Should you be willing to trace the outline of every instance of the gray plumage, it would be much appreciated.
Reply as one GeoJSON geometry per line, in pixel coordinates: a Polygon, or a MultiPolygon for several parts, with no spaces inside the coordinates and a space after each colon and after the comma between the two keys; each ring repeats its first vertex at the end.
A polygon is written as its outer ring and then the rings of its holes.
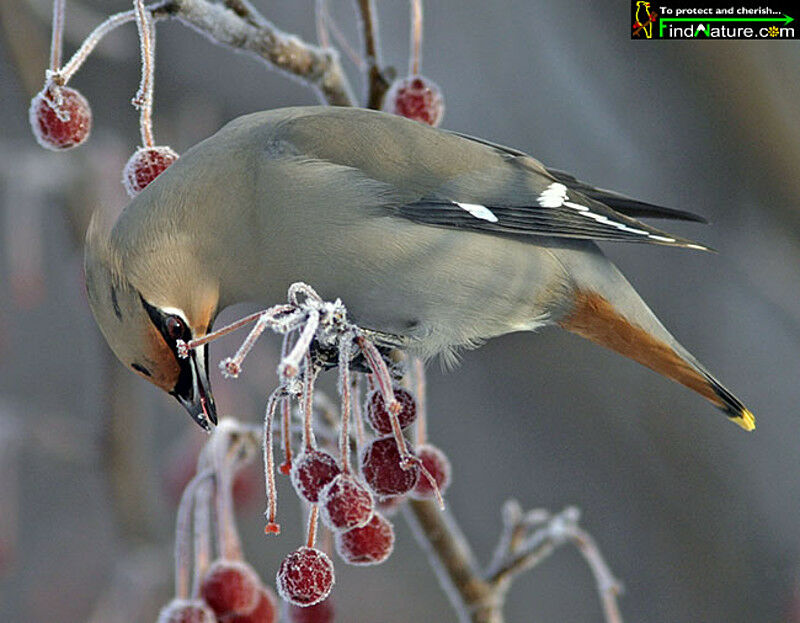
{"type": "Polygon", "coordinates": [[[272,304],[282,301],[290,283],[305,280],[325,298],[342,298],[356,324],[398,337],[406,349],[424,357],[447,354],[505,333],[558,324],[631,357],[695,389],[748,429],[753,417],[664,328],[617,269],[600,251],[593,240],[641,242],[704,249],[702,245],[662,232],[602,203],[603,198],[634,214],[697,219],[688,213],[663,209],[583,184],[566,174],[551,171],[524,153],[477,139],[435,129],[398,117],[361,109],[308,107],[276,110],[240,117],[184,154],[125,209],[109,236],[94,226],[87,241],[87,281],[92,306],[101,328],[120,359],[128,366],[141,348],[139,297],[158,310],[179,310],[196,336],[206,333],[218,311],[241,300],[272,304]],[[122,320],[109,310],[112,302],[106,283],[114,283],[116,306],[125,308],[122,320]],[[138,329],[127,330],[131,318],[138,329]]]}

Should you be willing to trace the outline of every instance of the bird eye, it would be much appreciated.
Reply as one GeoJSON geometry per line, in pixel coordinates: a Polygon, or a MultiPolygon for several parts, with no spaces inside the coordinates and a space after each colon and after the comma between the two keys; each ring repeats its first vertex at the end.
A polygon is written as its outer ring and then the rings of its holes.
{"type": "Polygon", "coordinates": [[[187,328],[181,318],[175,315],[169,315],[165,321],[165,326],[167,334],[171,339],[176,340],[181,339],[184,335],[187,328]]]}

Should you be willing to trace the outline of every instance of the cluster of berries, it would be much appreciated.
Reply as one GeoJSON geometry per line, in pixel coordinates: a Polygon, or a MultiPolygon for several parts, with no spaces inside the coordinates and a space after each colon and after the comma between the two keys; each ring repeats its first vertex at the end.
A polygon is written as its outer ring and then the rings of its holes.
{"type": "Polygon", "coordinates": [[[200,593],[197,599],[176,599],[169,603],[160,613],[157,623],[275,623],[278,619],[277,600],[272,590],[263,585],[257,574],[249,564],[239,561],[218,559],[207,569],[200,586],[200,593]]]}
{"type": "MultiPolygon", "coordinates": [[[[425,444],[416,449],[417,464],[405,462],[393,433],[392,415],[380,390],[374,388],[366,399],[366,417],[376,437],[360,449],[360,478],[343,462],[341,467],[332,454],[314,447],[307,447],[292,461],[290,475],[295,490],[301,498],[315,505],[324,524],[334,534],[336,551],[342,560],[352,565],[374,565],[384,562],[392,552],[395,538],[393,526],[379,510],[382,504],[392,506],[409,496],[420,499],[434,497],[449,485],[450,467],[446,456],[431,444],[425,444]]],[[[328,596],[333,584],[333,565],[326,553],[305,545],[284,558],[277,576],[277,586],[282,598],[298,606],[314,604],[328,596]]],[[[393,394],[399,409],[394,415],[401,429],[407,429],[417,418],[416,402],[409,391],[396,387],[393,394]]]]}

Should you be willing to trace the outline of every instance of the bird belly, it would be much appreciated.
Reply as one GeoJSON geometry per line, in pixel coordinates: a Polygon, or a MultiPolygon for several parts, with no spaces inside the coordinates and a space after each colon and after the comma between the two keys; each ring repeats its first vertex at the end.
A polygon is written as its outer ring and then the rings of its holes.
{"type": "Polygon", "coordinates": [[[341,298],[348,310],[351,320],[362,327],[407,338],[412,351],[426,357],[480,344],[491,337],[519,330],[531,330],[552,322],[564,299],[567,279],[560,264],[547,248],[508,238],[428,227],[389,217],[381,219],[369,219],[340,228],[331,223],[310,245],[306,226],[302,238],[285,230],[282,242],[286,250],[279,255],[293,259],[279,268],[273,264],[269,273],[272,287],[277,283],[284,287],[295,281],[305,281],[327,299],[341,298]]]}

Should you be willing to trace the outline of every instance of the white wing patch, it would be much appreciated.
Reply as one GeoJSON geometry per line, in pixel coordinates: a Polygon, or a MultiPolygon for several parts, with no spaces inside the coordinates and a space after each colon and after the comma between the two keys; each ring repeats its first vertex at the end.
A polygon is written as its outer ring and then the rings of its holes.
{"type": "Polygon", "coordinates": [[[584,216],[592,219],[602,224],[612,226],[622,231],[642,235],[656,241],[665,242],[675,242],[674,238],[652,234],[640,229],[632,227],[624,223],[615,221],[603,215],[592,212],[588,207],[568,200],[567,189],[565,185],[558,182],[553,182],[540,194],[537,200],[541,207],[550,208],[554,208],[565,206],[572,208],[584,216]]]}
{"type": "Polygon", "coordinates": [[[475,217],[479,219],[494,223],[499,221],[498,220],[497,216],[488,208],[482,205],[469,203],[455,202],[459,207],[475,217]]]}

